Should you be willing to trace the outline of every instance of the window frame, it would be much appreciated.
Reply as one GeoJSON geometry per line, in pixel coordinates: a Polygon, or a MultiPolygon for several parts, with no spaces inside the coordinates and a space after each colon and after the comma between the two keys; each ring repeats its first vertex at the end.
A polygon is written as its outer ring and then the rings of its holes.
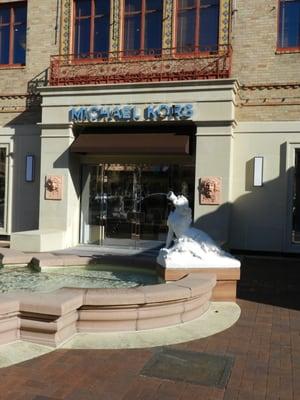
{"type": "Polygon", "coordinates": [[[122,9],[122,32],[121,37],[122,43],[121,47],[122,51],[122,57],[131,59],[143,57],[144,58],[150,59],[161,56],[161,52],[163,44],[163,33],[164,11],[164,0],[162,0],[162,5],[161,32],[161,47],[156,49],[150,48],[145,50],[145,35],[146,15],[157,11],[153,9],[147,11],[146,4],[146,0],[141,0],[141,11],[126,12],[126,0],[123,0],[122,9]],[[133,16],[135,15],[140,15],[141,20],[140,36],[140,44],[139,49],[125,49],[125,20],[127,16],[133,16]],[[159,51],[155,54],[155,50],[159,51]]]}
{"type": "MultiPolygon", "coordinates": [[[[277,44],[276,53],[280,54],[285,53],[296,53],[300,52],[300,38],[299,41],[299,46],[295,46],[291,47],[287,46],[288,47],[283,47],[280,45],[281,40],[281,36],[282,32],[280,28],[281,22],[281,5],[286,1],[284,0],[278,0],[277,22],[277,44]]],[[[295,0],[291,0],[289,1],[293,1],[295,0]]]]}
{"type": "Polygon", "coordinates": [[[214,54],[219,53],[220,40],[219,36],[220,32],[220,20],[221,0],[219,2],[218,28],[218,38],[216,48],[217,46],[217,51],[209,50],[201,50],[200,48],[201,46],[199,42],[200,38],[200,30],[201,8],[201,0],[196,2],[196,7],[191,6],[179,8],[179,0],[175,0],[174,21],[174,25],[173,46],[177,54],[184,56],[184,55],[188,56],[190,54],[198,54],[200,53],[204,55],[214,54]],[[196,8],[196,17],[195,15],[196,20],[194,34],[194,44],[192,52],[187,50],[185,51],[178,51],[177,41],[178,35],[178,17],[179,11],[186,10],[191,10],[193,9],[196,8]]]}
{"type": "MultiPolygon", "coordinates": [[[[91,6],[90,15],[87,16],[77,17],[76,12],[76,6],[77,0],[73,0],[72,35],[72,46],[71,44],[72,53],[76,59],[82,61],[86,60],[87,61],[96,60],[100,61],[104,58],[107,59],[110,48],[111,41],[110,34],[110,30],[108,30],[108,48],[106,57],[97,57],[96,55],[101,53],[94,50],[95,46],[94,34],[95,32],[95,20],[98,16],[95,13],[95,0],[91,0],[91,6]],[[83,20],[86,19],[90,19],[90,26],[89,51],[86,58],[82,57],[82,55],[76,51],[75,47],[76,45],[76,24],[78,20],[83,20]],[[93,49],[93,51],[90,50],[93,49]]],[[[111,24],[111,12],[110,10],[109,18],[109,27],[111,24]]],[[[110,8],[111,10],[111,4],[112,0],[109,0],[110,4],[110,8]]]]}
{"type": "MultiPolygon", "coordinates": [[[[15,8],[24,6],[26,10],[26,26],[25,30],[27,35],[27,8],[28,2],[23,0],[21,1],[16,0],[18,1],[1,3],[0,5],[0,9],[3,7],[9,7],[9,23],[0,23],[0,27],[5,26],[9,26],[9,40],[8,59],[8,63],[0,63],[0,69],[7,68],[11,68],[26,67],[26,50],[27,46],[25,47],[24,58],[24,63],[13,63],[14,57],[14,51],[15,47],[14,38],[14,27],[19,25],[22,23],[15,24],[15,8]]],[[[27,36],[25,41],[27,42],[27,36]]]]}

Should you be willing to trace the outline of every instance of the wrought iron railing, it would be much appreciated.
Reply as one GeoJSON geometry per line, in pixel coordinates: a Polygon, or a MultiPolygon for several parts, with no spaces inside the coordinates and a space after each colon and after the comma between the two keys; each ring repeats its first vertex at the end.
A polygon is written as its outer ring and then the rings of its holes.
{"type": "Polygon", "coordinates": [[[72,54],[52,56],[50,68],[50,85],[55,86],[71,85],[102,84],[143,82],[173,81],[203,79],[214,79],[227,78],[230,76],[231,60],[231,48],[227,45],[223,45],[215,49],[200,50],[190,49],[167,49],[135,51],[124,51],[104,53],[83,54],[79,55],[72,54]]]}

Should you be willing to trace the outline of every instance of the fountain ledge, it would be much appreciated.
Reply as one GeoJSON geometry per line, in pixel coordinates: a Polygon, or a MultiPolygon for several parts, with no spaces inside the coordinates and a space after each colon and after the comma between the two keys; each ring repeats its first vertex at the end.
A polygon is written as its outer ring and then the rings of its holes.
{"type": "MultiPolygon", "coordinates": [[[[236,295],[237,283],[240,279],[240,268],[235,259],[232,265],[220,266],[215,265],[197,268],[195,266],[191,267],[177,268],[167,268],[146,258],[143,259],[134,257],[130,260],[133,267],[142,264],[144,268],[156,269],[158,275],[166,281],[177,281],[185,277],[190,274],[206,273],[216,275],[217,282],[213,290],[212,301],[236,301],[236,295]]],[[[0,249],[0,266],[6,266],[6,267],[19,265],[30,266],[40,271],[43,267],[74,266],[84,266],[99,263],[99,258],[95,257],[87,257],[69,254],[37,253],[25,253],[10,249],[0,249]]],[[[109,261],[109,257],[105,258],[109,261]]]]}
{"type": "Polygon", "coordinates": [[[19,339],[40,344],[56,347],[64,342],[77,333],[90,332],[138,331],[181,324],[198,318],[208,310],[213,289],[216,284],[216,274],[202,273],[200,274],[188,274],[184,278],[165,284],[152,285],[126,289],[94,289],[64,288],[48,293],[30,293],[18,292],[0,295],[0,344],[12,342],[19,339]]]}
{"type": "Polygon", "coordinates": [[[240,279],[240,267],[235,265],[223,267],[219,267],[206,265],[205,267],[195,268],[196,267],[188,268],[190,267],[180,268],[166,268],[160,265],[157,265],[157,272],[159,276],[163,279],[167,281],[177,281],[190,274],[215,274],[217,281],[216,285],[213,290],[212,301],[236,301],[237,284],[240,279]]]}

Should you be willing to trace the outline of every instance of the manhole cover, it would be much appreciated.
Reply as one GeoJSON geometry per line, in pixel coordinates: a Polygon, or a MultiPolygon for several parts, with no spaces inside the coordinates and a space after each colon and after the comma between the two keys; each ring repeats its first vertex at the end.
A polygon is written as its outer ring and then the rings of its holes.
{"type": "Polygon", "coordinates": [[[171,349],[164,349],[153,356],[147,363],[141,371],[141,375],[146,376],[177,381],[183,381],[195,384],[210,386],[220,388],[224,388],[226,385],[230,376],[234,361],[233,357],[202,353],[171,349]]]}

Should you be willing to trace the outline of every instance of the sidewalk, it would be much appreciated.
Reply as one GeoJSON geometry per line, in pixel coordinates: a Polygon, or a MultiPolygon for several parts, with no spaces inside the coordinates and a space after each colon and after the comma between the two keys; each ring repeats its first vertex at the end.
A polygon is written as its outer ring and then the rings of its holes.
{"type": "Polygon", "coordinates": [[[195,354],[205,353],[234,358],[234,364],[226,388],[203,385],[177,380],[171,380],[141,375],[142,370],[147,362],[161,350],[157,348],[133,350],[59,350],[27,362],[1,370],[0,379],[0,400],[61,400],[149,400],[249,400],[293,400],[300,399],[300,313],[299,309],[300,271],[300,261],[296,259],[280,259],[244,257],[241,280],[238,292],[238,303],[242,310],[242,315],[236,324],[228,330],[208,338],[185,343],[167,348],[191,351],[195,354]]]}

